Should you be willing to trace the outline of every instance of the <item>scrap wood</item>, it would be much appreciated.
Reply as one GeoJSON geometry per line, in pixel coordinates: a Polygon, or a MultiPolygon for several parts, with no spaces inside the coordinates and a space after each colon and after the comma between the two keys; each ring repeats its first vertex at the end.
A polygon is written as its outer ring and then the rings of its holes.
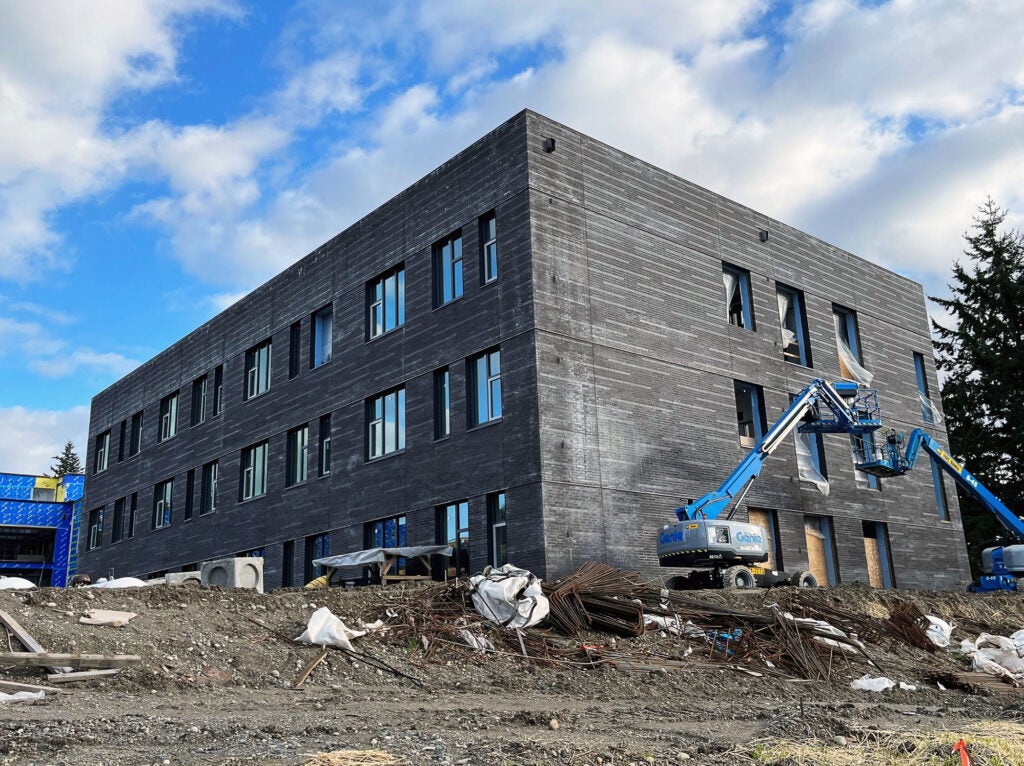
{"type": "Polygon", "coordinates": [[[79,623],[82,624],[96,626],[103,626],[122,627],[128,624],[131,619],[138,615],[132,612],[100,609],[93,609],[86,612],[86,615],[79,618],[79,623]]]}
{"type": "MultiPolygon", "coordinates": [[[[26,651],[37,653],[45,653],[46,650],[6,611],[0,610],[0,623],[4,624],[9,632],[22,644],[26,651]]],[[[72,668],[66,667],[47,666],[51,673],[69,672],[72,668]]]]}
{"type": "Polygon", "coordinates": [[[1009,676],[998,677],[987,673],[975,671],[966,672],[934,672],[926,676],[926,680],[940,683],[948,688],[953,688],[976,692],[983,690],[996,693],[1018,695],[1024,696],[1024,687],[1009,676]]]}
{"type": "Polygon", "coordinates": [[[320,663],[324,661],[328,653],[328,649],[325,645],[316,657],[308,663],[293,683],[293,687],[300,688],[305,681],[312,672],[320,663]]]}
{"type": "Polygon", "coordinates": [[[73,668],[118,668],[141,663],[141,657],[137,655],[116,655],[16,652],[5,652],[0,654],[0,665],[27,666],[39,666],[48,667],[56,663],[64,663],[73,668]]]}
{"type": "Polygon", "coordinates": [[[60,673],[51,673],[47,675],[47,680],[51,683],[66,683],[92,679],[94,678],[108,676],[115,676],[120,673],[120,669],[115,668],[111,669],[102,669],[78,671],[72,671],[60,673]]]}
{"type": "Polygon", "coordinates": [[[397,766],[405,762],[382,750],[361,750],[347,749],[329,752],[322,752],[310,755],[303,766],[397,766]]]}
{"type": "Polygon", "coordinates": [[[71,690],[57,688],[55,687],[30,684],[7,681],[0,680],[0,691],[14,692],[23,691],[31,691],[36,692],[41,691],[59,693],[71,693],[71,690]]]}

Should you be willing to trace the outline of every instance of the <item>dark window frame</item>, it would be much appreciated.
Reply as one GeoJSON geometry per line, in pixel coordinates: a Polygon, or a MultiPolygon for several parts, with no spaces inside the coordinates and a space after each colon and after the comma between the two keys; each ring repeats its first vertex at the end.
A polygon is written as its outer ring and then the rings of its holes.
{"type": "Polygon", "coordinates": [[[496,212],[492,210],[480,216],[478,226],[479,230],[480,252],[480,279],[482,286],[496,282],[500,273],[499,269],[497,239],[496,212]]]}
{"type": "Polygon", "coordinates": [[[723,261],[722,265],[723,279],[723,286],[726,291],[726,318],[729,325],[752,331],[756,331],[751,285],[751,279],[749,271],[723,261]],[[735,286],[731,302],[728,288],[724,279],[727,274],[735,280],[735,286]]]}
{"type": "Polygon", "coordinates": [[[366,400],[366,459],[370,461],[401,453],[406,449],[406,387],[402,385],[380,393],[366,400]],[[389,397],[394,397],[394,419],[390,429],[388,421],[389,397]],[[388,448],[389,443],[394,446],[388,448]]]}
{"type": "Polygon", "coordinates": [[[464,246],[461,228],[436,242],[432,247],[433,295],[433,307],[437,309],[463,298],[465,288],[464,259],[464,246]]]}
{"type": "Polygon", "coordinates": [[[451,387],[450,368],[446,367],[434,371],[433,377],[434,429],[434,439],[439,440],[447,438],[451,435],[451,387]]]}
{"type": "Polygon", "coordinates": [[[398,263],[366,283],[367,309],[366,340],[370,341],[388,334],[404,326],[405,322],[405,272],[404,263],[398,263]],[[389,285],[393,285],[393,293],[389,296],[389,285]],[[394,305],[391,309],[392,297],[394,305]]]}
{"type": "Polygon", "coordinates": [[[291,487],[296,486],[306,482],[309,477],[309,424],[305,423],[289,430],[286,435],[286,458],[285,487],[291,487]]]}
{"type": "Polygon", "coordinates": [[[501,353],[498,346],[467,358],[467,413],[468,425],[470,429],[501,421],[504,413],[501,353]]]}
{"type": "Polygon", "coordinates": [[[813,364],[806,308],[806,303],[803,291],[778,282],[776,282],[776,295],[785,295],[789,298],[793,319],[793,328],[786,327],[786,318],[791,313],[787,311],[785,316],[780,315],[780,332],[789,331],[794,335],[794,341],[787,342],[783,333],[783,358],[787,362],[809,368],[813,368],[813,364]]]}
{"type": "Polygon", "coordinates": [[[201,470],[199,515],[204,516],[216,512],[217,508],[218,485],[219,481],[219,460],[214,460],[203,465],[201,470]]]}
{"type": "Polygon", "coordinates": [[[329,303],[311,314],[310,319],[310,334],[309,369],[316,369],[330,362],[333,357],[333,303],[329,303]]]}
{"type": "Polygon", "coordinates": [[[268,338],[246,350],[245,355],[244,400],[247,401],[267,393],[271,389],[272,381],[272,351],[273,347],[272,338],[268,338]]]}
{"type": "Polygon", "coordinates": [[[206,422],[206,409],[208,389],[208,375],[204,374],[192,381],[191,400],[190,427],[195,427],[206,422]]]}

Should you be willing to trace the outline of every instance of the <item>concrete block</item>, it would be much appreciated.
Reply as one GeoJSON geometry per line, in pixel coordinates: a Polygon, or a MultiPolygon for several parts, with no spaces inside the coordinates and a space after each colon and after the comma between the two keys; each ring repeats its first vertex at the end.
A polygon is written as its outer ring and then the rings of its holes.
{"type": "Polygon", "coordinates": [[[261,557],[236,557],[203,562],[201,566],[201,586],[216,586],[232,588],[243,588],[254,589],[261,593],[264,592],[263,567],[265,560],[261,557]]]}
{"type": "Polygon", "coordinates": [[[194,570],[192,571],[169,573],[165,574],[164,583],[169,586],[192,585],[200,586],[202,579],[201,570],[194,570]]]}

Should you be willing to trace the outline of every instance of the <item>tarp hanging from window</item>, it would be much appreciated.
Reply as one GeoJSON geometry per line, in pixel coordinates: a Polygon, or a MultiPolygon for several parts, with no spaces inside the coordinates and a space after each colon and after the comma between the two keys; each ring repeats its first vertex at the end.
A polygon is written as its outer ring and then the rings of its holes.
{"type": "Polygon", "coordinates": [[[777,293],[781,332],[784,344],[787,346],[797,343],[797,338],[795,330],[795,321],[792,304],[792,296],[786,293],[780,292],[777,293]]]}
{"type": "Polygon", "coordinates": [[[919,396],[923,409],[926,413],[930,413],[933,423],[938,424],[942,422],[943,417],[938,409],[932,401],[922,393],[919,390],[919,396]]]}
{"type": "Polygon", "coordinates": [[[830,485],[828,481],[818,470],[815,463],[810,440],[814,438],[814,434],[794,432],[799,478],[814,485],[824,496],[828,496],[830,491],[830,485]]]}
{"type": "Polygon", "coordinates": [[[735,275],[727,271],[723,271],[723,281],[725,292],[725,313],[727,321],[731,319],[730,311],[737,289],[737,279],[735,275]]]}

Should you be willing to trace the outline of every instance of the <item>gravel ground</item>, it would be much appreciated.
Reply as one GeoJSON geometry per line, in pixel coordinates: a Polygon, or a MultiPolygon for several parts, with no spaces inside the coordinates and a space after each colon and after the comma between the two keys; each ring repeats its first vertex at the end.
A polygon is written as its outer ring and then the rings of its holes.
{"type": "MultiPolygon", "coordinates": [[[[417,602],[418,591],[411,587],[253,592],[159,586],[142,589],[46,589],[29,592],[0,591],[0,608],[12,614],[48,651],[137,654],[143,661],[116,677],[69,684],[39,700],[0,705],[0,764],[305,764],[315,752],[375,749],[408,764],[537,764],[754,763],[750,742],[814,738],[840,746],[879,731],[955,730],[986,722],[1024,722],[1024,696],[942,691],[924,679],[931,671],[965,669],[961,659],[946,653],[931,654],[891,641],[871,647],[890,677],[918,685],[918,690],[876,694],[850,690],[848,681],[869,670],[861,665],[837,663],[832,685],[743,672],[732,665],[708,662],[704,646],[654,632],[632,640],[598,635],[583,637],[588,645],[615,645],[615,651],[645,656],[653,647],[686,659],[677,667],[624,672],[607,665],[537,667],[506,651],[497,633],[490,634],[503,653],[483,655],[441,640],[432,626],[402,627],[354,641],[363,658],[332,650],[299,689],[293,683],[320,649],[292,644],[282,638],[299,636],[316,606],[328,606],[350,626],[382,618],[394,624],[408,618],[402,606],[417,602]],[[78,617],[93,608],[127,610],[139,615],[123,628],[79,625],[78,617]],[[434,641],[429,653],[424,650],[423,635],[434,641]]],[[[860,586],[829,590],[832,603],[860,614],[882,616],[897,598],[913,600],[929,612],[968,626],[988,625],[999,632],[1024,627],[1024,600],[1021,596],[874,592],[860,586]]],[[[754,612],[786,597],[786,591],[697,593],[698,598],[754,612]]],[[[0,668],[0,680],[45,684],[45,671],[39,668],[0,668]]],[[[954,638],[974,637],[972,631],[956,631],[954,638]]],[[[562,637],[559,645],[570,647],[579,641],[562,637]]]]}

